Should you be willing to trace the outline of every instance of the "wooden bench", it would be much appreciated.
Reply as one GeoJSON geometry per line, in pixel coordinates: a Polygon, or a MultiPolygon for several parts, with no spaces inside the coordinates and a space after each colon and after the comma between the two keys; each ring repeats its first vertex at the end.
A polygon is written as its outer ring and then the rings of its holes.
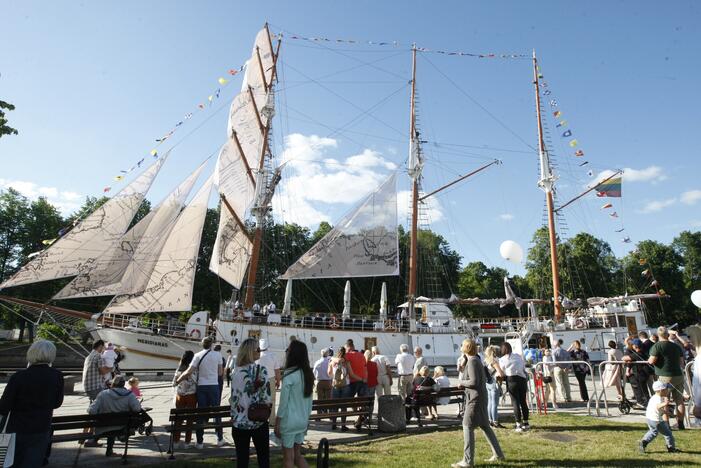
{"type": "Polygon", "coordinates": [[[174,441],[174,433],[177,432],[183,433],[189,430],[194,431],[200,429],[223,428],[232,428],[231,405],[210,407],[198,408],[171,408],[169,417],[170,425],[166,430],[170,435],[170,440],[168,452],[170,455],[169,459],[174,459],[175,446],[174,441]],[[220,422],[210,421],[213,418],[221,418],[220,422]]]}
{"type": "Polygon", "coordinates": [[[447,404],[458,404],[458,413],[457,418],[460,419],[464,413],[465,399],[465,390],[457,387],[442,388],[437,392],[427,392],[422,394],[417,398],[408,397],[405,404],[408,411],[408,415],[415,414],[417,418],[419,427],[423,427],[420,408],[428,406],[445,406],[443,405],[437,405],[437,401],[441,398],[449,397],[450,399],[447,404]]]}
{"type": "Polygon", "coordinates": [[[64,416],[53,416],[51,426],[51,443],[74,441],[82,442],[94,438],[94,429],[115,426],[121,427],[120,429],[101,434],[97,437],[115,436],[125,443],[122,458],[122,462],[126,465],[127,459],[129,437],[136,432],[150,434],[152,430],[152,418],[144,411],[138,413],[131,412],[105,413],[93,415],[87,414],[64,416]]]}
{"type": "Polygon", "coordinates": [[[365,397],[341,398],[325,400],[314,400],[312,404],[312,412],[310,416],[310,421],[318,421],[327,419],[357,416],[360,422],[360,427],[364,426],[369,430],[369,435],[373,435],[372,422],[372,414],[374,406],[374,396],[367,396],[365,397]]]}

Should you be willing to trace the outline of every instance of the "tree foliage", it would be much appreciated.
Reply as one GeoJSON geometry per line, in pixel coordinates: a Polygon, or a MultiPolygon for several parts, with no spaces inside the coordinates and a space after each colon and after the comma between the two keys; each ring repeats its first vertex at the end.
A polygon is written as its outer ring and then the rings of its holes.
{"type": "Polygon", "coordinates": [[[0,139],[4,135],[17,135],[18,131],[8,125],[8,119],[6,118],[5,111],[11,111],[15,109],[15,106],[11,104],[4,101],[0,100],[0,139]]]}

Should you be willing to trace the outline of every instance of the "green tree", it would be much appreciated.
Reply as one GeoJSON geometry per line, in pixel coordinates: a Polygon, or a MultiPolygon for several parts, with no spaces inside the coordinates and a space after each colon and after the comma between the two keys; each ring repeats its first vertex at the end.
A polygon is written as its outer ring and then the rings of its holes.
{"type": "Polygon", "coordinates": [[[8,125],[8,121],[5,114],[5,110],[11,111],[15,109],[15,106],[11,104],[4,101],[0,100],[0,138],[4,135],[17,135],[18,131],[8,125]]]}
{"type": "Polygon", "coordinates": [[[614,282],[618,263],[608,243],[587,233],[580,233],[568,240],[560,246],[560,255],[565,268],[561,275],[564,280],[570,282],[562,289],[569,292],[571,298],[584,298],[596,296],[609,296],[618,294],[622,291],[616,289],[614,282]]]}
{"type": "Polygon", "coordinates": [[[43,196],[37,200],[32,202],[29,208],[27,224],[25,230],[25,237],[22,244],[22,254],[25,261],[29,254],[42,250],[47,247],[43,243],[44,240],[50,240],[58,237],[64,222],[62,217],[58,209],[50,203],[43,196]]]}
{"type": "MultiPolygon", "coordinates": [[[[503,279],[509,275],[505,269],[497,267],[491,268],[479,261],[469,263],[461,270],[458,285],[458,295],[462,298],[473,298],[475,297],[484,299],[501,298],[505,297],[505,293],[503,279]]],[[[500,315],[510,315],[516,312],[515,307],[511,306],[501,309],[498,306],[494,308],[482,306],[461,306],[458,310],[463,314],[470,317],[487,315],[488,312],[496,313],[500,315]]]]}
{"type": "Polygon", "coordinates": [[[661,299],[657,301],[646,301],[647,308],[651,324],[670,324],[677,322],[683,325],[692,323],[696,317],[696,311],[690,302],[688,291],[684,285],[682,269],[683,259],[671,246],[653,240],[646,240],[638,243],[635,250],[624,258],[623,265],[627,279],[627,292],[631,294],[642,293],[654,293],[659,289],[663,290],[671,297],[667,299],[661,299]],[[657,281],[656,288],[651,282],[657,281]]]}
{"type": "Polygon", "coordinates": [[[692,232],[688,231],[683,231],[672,241],[672,247],[675,251],[683,260],[683,270],[684,286],[690,291],[701,288],[701,231],[692,232]]]}
{"type": "Polygon", "coordinates": [[[11,276],[20,264],[22,253],[22,247],[25,240],[28,223],[29,203],[28,199],[12,188],[0,193],[0,281],[3,281],[11,276]]]}
{"type": "Polygon", "coordinates": [[[93,212],[109,200],[109,198],[104,196],[98,197],[87,196],[82,206],[75,212],[70,215],[66,220],[66,224],[73,225],[76,221],[80,221],[93,212]]]}

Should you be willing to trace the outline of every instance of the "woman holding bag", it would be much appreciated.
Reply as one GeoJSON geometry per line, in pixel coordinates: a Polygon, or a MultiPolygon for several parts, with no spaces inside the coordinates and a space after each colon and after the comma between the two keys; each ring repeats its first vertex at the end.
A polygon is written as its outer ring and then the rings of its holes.
{"type": "Polygon", "coordinates": [[[250,441],[253,440],[259,468],[269,468],[269,429],[268,418],[270,413],[271,399],[271,391],[267,371],[264,366],[257,365],[255,361],[259,358],[260,350],[256,339],[248,338],[240,345],[236,360],[236,366],[232,372],[231,393],[230,399],[233,425],[232,434],[236,450],[236,466],[240,468],[248,467],[250,441]]]}
{"type": "Polygon", "coordinates": [[[295,466],[299,468],[307,468],[308,464],[301,453],[301,448],[307,429],[312,407],[312,395],[314,383],[314,375],[309,363],[306,345],[300,341],[296,340],[291,342],[287,350],[285,367],[282,379],[280,400],[274,430],[275,435],[281,440],[283,455],[283,467],[288,468],[295,466]]]}

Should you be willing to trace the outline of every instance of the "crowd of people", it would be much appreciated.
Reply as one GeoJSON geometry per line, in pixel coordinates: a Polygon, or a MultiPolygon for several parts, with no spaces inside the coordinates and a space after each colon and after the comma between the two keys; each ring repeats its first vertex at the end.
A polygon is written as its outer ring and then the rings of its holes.
{"type": "MultiPolygon", "coordinates": [[[[310,418],[314,389],[317,400],[392,395],[393,389],[405,405],[407,422],[419,412],[433,419],[440,418],[436,406],[449,404],[450,397],[440,395],[439,390],[452,386],[442,366],[430,367],[420,347],[401,346],[393,360],[376,347],[359,351],[351,339],[338,349],[324,348],[315,363],[310,364],[307,346],[300,340],[290,340],[283,363],[269,349],[268,340],[248,338],[240,344],[236,355],[221,353],[221,347],[206,336],[199,352],[185,351],[173,376],[175,408],[205,408],[222,405],[225,380],[230,388],[231,428],[238,467],[248,467],[249,447],[253,441],[259,467],[270,467],[270,442],[275,439],[282,448],[284,467],[308,467],[301,450],[310,418]]],[[[542,378],[546,400],[556,409],[558,402],[571,402],[570,373],[574,373],[582,402],[589,400],[586,378],[591,373],[588,354],[578,340],[565,349],[562,340],[534,354],[531,349],[517,354],[508,342],[481,350],[475,341],[466,338],[462,344],[457,362],[458,377],[457,384],[466,393],[462,417],[464,450],[463,458],[452,467],[474,466],[474,431],[478,428],[483,431],[492,451],[491,462],[505,459],[494,428],[504,429],[499,420],[499,402],[504,391],[509,393],[517,432],[529,431],[528,382],[527,368],[542,359],[542,378]]],[[[625,399],[625,382],[631,385],[638,408],[644,409],[648,430],[638,444],[641,452],[661,433],[670,452],[677,451],[670,421],[676,418],[676,430],[684,430],[684,364],[695,356],[690,342],[672,330],[660,326],[652,336],[642,332],[625,340],[621,350],[613,340],[609,344],[603,378],[605,387],[614,387],[620,398],[625,399]]],[[[56,355],[56,348],[50,341],[40,340],[31,345],[27,354],[28,368],[12,376],[0,399],[0,414],[5,415],[6,432],[16,432],[15,466],[40,466],[46,463],[50,452],[51,413],[63,403],[63,374],[51,367],[56,355]]],[[[98,339],[83,364],[83,388],[89,400],[88,413],[142,412],[142,394],[137,377],[126,380],[119,370],[120,350],[98,339]]],[[[184,421],[185,427],[176,428],[172,438],[178,448],[204,448],[204,430],[195,424],[196,441],[192,442],[192,425],[198,421],[184,421]]],[[[86,436],[85,446],[100,446],[99,439],[106,438],[109,455],[120,428],[102,427],[86,436]]],[[[349,431],[345,418],[341,416],[340,425],[333,419],[331,430],[349,431]]],[[[217,447],[225,445],[222,427],[215,429],[217,447]]],[[[701,405],[697,404],[694,411],[696,418],[701,417],[701,405]]],[[[363,425],[363,415],[354,422],[358,429],[363,425]]],[[[694,386],[701,390],[701,379],[695,378],[694,386]]],[[[698,364],[695,375],[701,374],[698,364]]]]}

